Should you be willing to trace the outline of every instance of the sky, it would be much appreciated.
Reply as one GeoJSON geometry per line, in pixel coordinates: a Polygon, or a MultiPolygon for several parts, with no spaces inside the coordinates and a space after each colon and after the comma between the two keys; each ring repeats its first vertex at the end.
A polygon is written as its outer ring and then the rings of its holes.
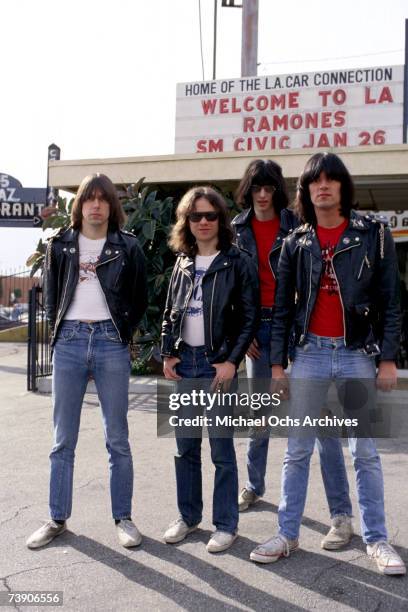
{"type": "MultiPolygon", "coordinates": [[[[203,80],[198,12],[201,6],[202,40],[205,80],[212,79],[213,25],[213,0],[1,0],[2,39],[1,50],[1,109],[0,172],[12,175],[26,187],[46,187],[47,145],[54,143],[61,147],[61,159],[78,159],[173,154],[174,147],[176,83],[203,80]]],[[[284,0],[259,0],[258,75],[269,75],[330,69],[404,64],[405,20],[408,16],[408,0],[343,0],[339,2],[324,0],[284,0]]],[[[242,10],[235,8],[223,8],[218,0],[217,55],[217,79],[240,77],[241,31],[242,10]]],[[[0,271],[22,266],[42,234],[41,230],[0,228],[0,271]]]]}

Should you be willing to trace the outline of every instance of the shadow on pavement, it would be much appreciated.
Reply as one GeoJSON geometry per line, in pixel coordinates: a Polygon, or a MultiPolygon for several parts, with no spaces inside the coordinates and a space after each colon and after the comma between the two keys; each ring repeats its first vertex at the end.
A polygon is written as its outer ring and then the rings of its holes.
{"type": "MultiPolygon", "coordinates": [[[[64,546],[70,545],[74,549],[94,560],[107,566],[125,576],[128,580],[159,593],[173,601],[183,609],[194,612],[207,609],[215,610],[236,611],[242,609],[219,600],[168,576],[164,572],[160,572],[135,559],[121,553],[85,536],[77,536],[67,532],[64,536],[64,546]]],[[[208,562],[194,556],[174,546],[168,545],[145,536],[143,540],[142,550],[149,554],[182,568],[195,576],[198,582],[202,581],[209,585],[223,596],[243,603],[254,610],[267,609],[277,612],[302,612],[304,608],[285,601],[250,585],[208,562]]],[[[207,532],[205,542],[208,540],[209,532],[207,532]]],[[[138,553],[135,548],[135,558],[138,553]]]]}

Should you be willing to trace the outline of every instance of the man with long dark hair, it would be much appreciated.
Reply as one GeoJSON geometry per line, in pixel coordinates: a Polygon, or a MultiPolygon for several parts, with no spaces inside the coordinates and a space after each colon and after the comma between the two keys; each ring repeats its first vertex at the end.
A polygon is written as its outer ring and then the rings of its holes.
{"type": "Polygon", "coordinates": [[[115,187],[107,176],[100,174],[88,175],[82,182],[73,204],[70,228],[61,230],[48,244],[44,270],[44,287],[46,311],[52,330],[53,368],[54,443],[50,457],[51,469],[49,504],[50,520],[27,539],[28,548],[38,548],[44,546],[66,530],[66,520],[71,516],[74,460],[79,429],[82,404],[89,378],[94,378],[102,411],[106,445],[109,455],[111,504],[119,541],[124,547],[137,546],[141,541],[141,535],[131,519],[131,507],[133,487],[133,464],[128,438],[128,391],[130,364],[128,344],[146,308],[147,296],[144,256],[134,235],[120,230],[125,218],[115,187]]]}
{"type": "MultiPolygon", "coordinates": [[[[331,153],[318,153],[309,160],[299,180],[296,204],[302,224],[285,242],[280,259],[272,327],[271,360],[273,377],[283,390],[286,385],[285,367],[289,341],[294,345],[295,351],[291,374],[291,414],[313,418],[326,397],[330,381],[334,379],[339,390],[343,389],[344,412],[366,402],[371,409],[375,403],[375,383],[382,391],[391,390],[396,384],[397,374],[395,361],[399,346],[400,324],[398,265],[391,232],[382,219],[367,215],[363,216],[353,212],[353,184],[350,174],[339,157],[331,153]],[[358,382],[357,387],[347,387],[347,381],[358,382]],[[375,357],[380,360],[377,375],[375,357]],[[363,389],[363,393],[352,393],[356,388],[363,389]]],[[[361,437],[356,430],[350,432],[349,445],[355,469],[363,539],[367,546],[367,554],[374,559],[381,573],[394,575],[406,573],[405,565],[393,547],[388,543],[385,522],[383,481],[381,464],[374,440],[367,436],[367,428],[361,437]]],[[[306,499],[310,460],[315,444],[315,429],[312,433],[296,432],[290,435],[282,473],[282,495],[278,513],[279,534],[253,550],[250,557],[255,562],[269,563],[289,554],[297,549],[300,525],[306,499]]],[[[333,494],[335,494],[339,474],[332,473],[333,494]]]]}
{"type": "MultiPolygon", "coordinates": [[[[237,244],[248,251],[257,267],[260,287],[261,320],[254,339],[247,352],[246,363],[247,374],[256,390],[268,391],[270,374],[270,353],[273,310],[279,257],[285,238],[290,235],[299,224],[299,220],[288,207],[289,203],[286,184],[281,167],[272,160],[256,159],[249,164],[239,184],[236,195],[236,201],[244,210],[234,218],[232,223],[236,233],[237,244]]],[[[334,525],[323,541],[324,548],[337,549],[348,543],[353,534],[350,518],[352,511],[347,477],[340,439],[323,437],[318,439],[317,443],[320,455],[321,470],[331,515],[334,525]],[[331,474],[334,470],[339,477],[337,489],[334,495],[331,484],[331,474]]],[[[248,481],[239,494],[239,508],[242,512],[261,499],[265,492],[265,478],[270,432],[270,427],[255,429],[248,443],[247,458],[248,481]]]]}

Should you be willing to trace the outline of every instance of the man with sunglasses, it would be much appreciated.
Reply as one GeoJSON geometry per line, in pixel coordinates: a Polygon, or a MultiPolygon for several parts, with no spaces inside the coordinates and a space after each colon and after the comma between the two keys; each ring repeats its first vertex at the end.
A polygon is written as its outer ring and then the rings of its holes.
{"type": "MultiPolygon", "coordinates": [[[[170,246],[178,255],[170,283],[162,327],[162,354],[164,358],[164,375],[169,380],[202,379],[202,387],[222,390],[236,375],[236,371],[254,335],[258,318],[258,287],[256,271],[249,255],[232,244],[233,236],[226,204],[221,195],[209,187],[196,187],[186,192],[177,209],[177,221],[172,231],[170,246]]],[[[220,552],[229,548],[237,537],[238,515],[238,476],[232,431],[213,431],[209,427],[210,454],[215,467],[213,506],[213,522],[216,529],[206,546],[209,553],[220,552]]],[[[201,430],[193,437],[187,437],[191,432],[176,431],[177,451],[175,461],[179,518],[169,526],[164,535],[165,543],[177,543],[197,528],[202,519],[201,430]]],[[[192,407],[186,406],[186,416],[195,416],[192,407]]]]}

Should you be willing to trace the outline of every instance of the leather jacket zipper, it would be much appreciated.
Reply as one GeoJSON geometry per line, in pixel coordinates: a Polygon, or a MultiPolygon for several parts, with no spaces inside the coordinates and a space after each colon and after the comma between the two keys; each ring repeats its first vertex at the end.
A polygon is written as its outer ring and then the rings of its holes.
{"type": "MultiPolygon", "coordinates": [[[[106,304],[110,315],[110,317],[117,332],[120,340],[122,343],[122,338],[120,334],[119,330],[114,319],[112,315],[112,313],[109,307],[108,301],[106,298],[105,292],[103,291],[105,299],[106,304]]],[[[118,254],[117,256],[110,259],[104,261],[100,263],[96,264],[95,269],[105,264],[115,260],[120,256],[118,254]]]]}
{"type": "Polygon", "coordinates": [[[212,290],[211,300],[210,311],[210,338],[211,350],[214,351],[213,345],[212,326],[213,303],[215,285],[218,272],[216,272],[214,278],[212,290]]]}
{"type": "Polygon", "coordinates": [[[194,285],[192,281],[191,277],[182,270],[181,270],[183,274],[187,277],[190,283],[190,288],[187,294],[187,295],[183,308],[183,312],[180,324],[179,336],[177,340],[174,345],[175,349],[177,350],[179,345],[182,340],[182,332],[183,324],[186,313],[187,307],[192,294],[194,285]]]}
{"type": "Polygon", "coordinates": [[[342,309],[343,317],[343,328],[344,330],[343,335],[344,345],[347,346],[346,337],[346,329],[345,312],[344,305],[341,293],[341,290],[337,275],[335,269],[334,260],[335,256],[346,251],[358,246],[360,245],[358,244],[354,244],[347,248],[343,249],[340,251],[334,253],[332,257],[332,266],[333,270],[339,290],[339,296],[342,309]]]}
{"type": "Polygon", "coordinates": [[[357,278],[357,280],[360,280],[363,270],[365,264],[367,265],[367,269],[371,267],[370,262],[367,256],[367,253],[366,253],[362,262],[357,278]]]}
{"type": "Polygon", "coordinates": [[[310,260],[310,264],[309,285],[309,291],[308,298],[306,306],[306,313],[303,332],[303,340],[305,337],[307,328],[309,320],[309,316],[308,311],[310,302],[311,294],[312,273],[312,255],[310,251],[309,250],[310,260]]]}
{"type": "Polygon", "coordinates": [[[282,249],[282,246],[283,242],[281,239],[280,243],[273,248],[271,250],[268,255],[268,260],[269,266],[271,270],[273,276],[276,281],[276,276],[274,272],[271,264],[270,257],[275,250],[282,249]]]}
{"type": "Polygon", "coordinates": [[[64,303],[66,296],[68,285],[69,283],[70,273],[72,265],[72,260],[70,260],[68,268],[67,280],[65,285],[64,292],[61,305],[59,311],[54,329],[54,337],[56,337],[58,327],[61,321],[61,317],[64,311],[64,303]]]}

